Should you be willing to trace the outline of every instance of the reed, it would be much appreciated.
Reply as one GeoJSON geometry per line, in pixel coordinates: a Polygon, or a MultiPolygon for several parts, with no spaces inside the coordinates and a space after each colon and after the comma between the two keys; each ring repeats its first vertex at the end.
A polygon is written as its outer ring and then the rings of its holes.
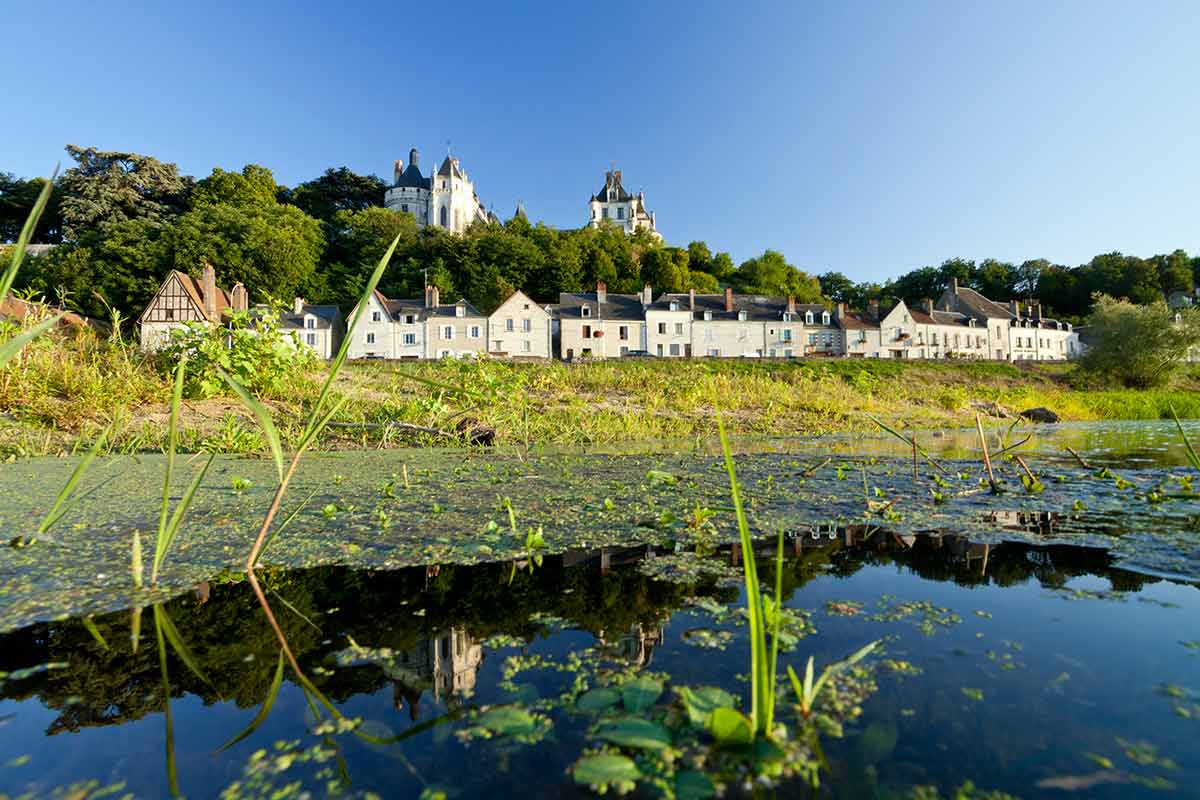
{"type": "Polygon", "coordinates": [[[1187,435],[1173,406],[1170,406],[1170,411],[1173,419],[1179,432],[1187,454],[1189,462],[1194,469],[1200,471],[1200,456],[1198,456],[1187,435]]]}
{"type": "Polygon", "coordinates": [[[792,668],[788,666],[788,673],[798,704],[801,715],[807,720],[813,712],[822,690],[830,679],[838,672],[856,664],[872,652],[881,643],[877,640],[869,643],[843,660],[829,664],[814,681],[814,659],[811,655],[807,661],[804,679],[802,683],[792,668]]]}

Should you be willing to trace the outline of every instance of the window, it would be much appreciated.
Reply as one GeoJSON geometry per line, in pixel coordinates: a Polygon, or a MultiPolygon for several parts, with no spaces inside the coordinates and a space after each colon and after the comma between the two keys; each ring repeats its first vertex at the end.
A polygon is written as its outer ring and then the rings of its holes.
{"type": "Polygon", "coordinates": [[[817,336],[815,333],[809,335],[809,345],[814,347],[817,343],[817,336]]]}
{"type": "Polygon", "coordinates": [[[527,318],[523,320],[522,327],[523,331],[527,333],[532,331],[532,321],[527,318]]]}
{"type": "Polygon", "coordinates": [[[739,321],[744,321],[748,318],[745,311],[739,311],[738,313],[738,317],[737,317],[739,321]]]}
{"type": "Polygon", "coordinates": [[[443,206],[440,210],[440,223],[442,227],[448,227],[448,209],[443,206]]]}
{"type": "Polygon", "coordinates": [[[679,310],[679,306],[677,301],[671,301],[669,304],[669,310],[673,312],[679,310]]]}
{"type": "Polygon", "coordinates": [[[814,318],[812,313],[813,312],[809,311],[805,313],[805,325],[812,325],[814,322],[814,318]]]}
{"type": "Polygon", "coordinates": [[[822,314],[822,324],[828,326],[830,323],[830,315],[828,311],[824,311],[822,314]]]}
{"type": "Polygon", "coordinates": [[[372,331],[366,334],[366,344],[370,345],[375,343],[375,335],[372,331]]]}
{"type": "Polygon", "coordinates": [[[505,331],[510,332],[514,331],[514,320],[511,318],[505,318],[505,331]]]}
{"type": "Polygon", "coordinates": [[[416,333],[405,333],[403,336],[403,344],[406,346],[411,346],[416,344],[416,333]]]}
{"type": "Polygon", "coordinates": [[[441,334],[442,332],[442,339],[447,340],[453,340],[454,336],[454,330],[453,326],[447,325],[442,327],[441,334]]]}
{"type": "Polygon", "coordinates": [[[493,352],[502,352],[503,344],[501,340],[494,340],[492,348],[493,352]]]}
{"type": "Polygon", "coordinates": [[[674,343],[669,345],[671,346],[669,351],[671,356],[680,356],[680,344],[674,343]]]}
{"type": "Polygon", "coordinates": [[[404,320],[405,324],[413,324],[417,321],[415,315],[409,314],[404,316],[404,320]]]}
{"type": "Polygon", "coordinates": [[[524,340],[522,343],[522,351],[526,353],[531,352],[531,342],[528,340],[524,340]]]}
{"type": "Polygon", "coordinates": [[[373,311],[371,318],[372,322],[381,322],[381,315],[379,311],[373,311]]]}
{"type": "Polygon", "coordinates": [[[782,341],[787,342],[792,342],[792,329],[784,329],[781,334],[782,341]]]}
{"type": "Polygon", "coordinates": [[[618,327],[618,339],[622,341],[628,341],[628,327],[623,325],[618,327]]]}
{"type": "Polygon", "coordinates": [[[793,315],[787,312],[782,313],[782,322],[790,322],[793,315]]]}
{"type": "Polygon", "coordinates": [[[626,346],[621,346],[619,349],[619,356],[623,356],[627,355],[628,351],[628,347],[626,346]]]}
{"type": "Polygon", "coordinates": [[[409,210],[408,205],[406,204],[402,204],[401,208],[402,212],[408,212],[409,210]]]}
{"type": "Polygon", "coordinates": [[[582,325],[582,336],[586,339],[591,338],[591,325],[582,325]]]}
{"type": "Polygon", "coordinates": [[[316,320],[312,318],[305,318],[305,328],[310,330],[316,328],[316,320]]]}
{"type": "Polygon", "coordinates": [[[705,321],[712,321],[712,312],[707,310],[703,312],[703,317],[705,321]]]}
{"type": "Polygon", "coordinates": [[[666,322],[660,322],[657,326],[658,333],[661,335],[665,335],[667,332],[666,322]]]}
{"type": "Polygon", "coordinates": [[[168,308],[164,310],[164,316],[166,320],[174,320],[174,309],[168,308]]]}
{"type": "Polygon", "coordinates": [[[858,342],[865,345],[867,338],[865,330],[860,330],[858,334],[858,342]]]}
{"type": "Polygon", "coordinates": [[[608,208],[603,208],[602,211],[602,218],[606,220],[609,218],[609,212],[608,208]]]}
{"type": "Polygon", "coordinates": [[[460,318],[465,317],[465,306],[461,305],[455,305],[455,316],[460,318]]]}
{"type": "Polygon", "coordinates": [[[470,331],[470,337],[473,339],[477,339],[481,338],[481,330],[480,326],[471,326],[470,331]]]}
{"type": "Polygon", "coordinates": [[[307,333],[306,336],[306,343],[310,346],[316,346],[316,335],[313,333],[307,333]]]}
{"type": "Polygon", "coordinates": [[[713,357],[720,357],[720,349],[709,349],[707,352],[708,356],[713,357]]]}
{"type": "Polygon", "coordinates": [[[617,207],[617,218],[623,221],[625,211],[624,207],[617,207]]]}
{"type": "Polygon", "coordinates": [[[788,358],[792,358],[793,356],[793,350],[791,349],[785,349],[784,352],[784,356],[788,358]]]}
{"type": "Polygon", "coordinates": [[[684,335],[684,324],[680,322],[676,322],[674,326],[675,335],[684,335]]]}
{"type": "Polygon", "coordinates": [[[656,347],[656,353],[659,357],[663,356],[663,346],[660,342],[656,347]]]}
{"type": "Polygon", "coordinates": [[[591,316],[590,312],[591,310],[589,306],[585,305],[581,307],[581,316],[586,318],[591,316]]]}

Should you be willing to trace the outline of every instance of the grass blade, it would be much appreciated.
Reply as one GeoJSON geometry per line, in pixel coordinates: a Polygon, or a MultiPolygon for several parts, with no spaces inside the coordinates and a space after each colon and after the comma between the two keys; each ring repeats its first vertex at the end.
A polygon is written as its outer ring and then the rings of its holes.
{"type": "MultiPolygon", "coordinates": [[[[27,246],[31,240],[37,224],[48,203],[58,171],[57,165],[50,178],[45,182],[33,207],[25,222],[18,239],[9,265],[0,277],[0,301],[6,298],[25,256],[27,246]]],[[[0,359],[0,366],[4,361],[0,359]]]]}
{"type": "MultiPolygon", "coordinates": [[[[157,538],[160,545],[167,527],[170,499],[171,484],[173,478],[177,433],[178,414],[182,401],[182,393],[185,363],[186,359],[181,359],[175,372],[168,430],[167,466],[164,478],[157,538]]],[[[157,550],[162,548],[156,547],[156,568],[157,566],[157,550]]]]}
{"type": "Polygon", "coordinates": [[[200,669],[198,663],[182,639],[165,609],[159,604],[155,604],[154,610],[156,625],[180,658],[188,668],[192,672],[202,681],[211,687],[215,688],[200,669]]]}
{"type": "Polygon", "coordinates": [[[1186,433],[1183,428],[1180,420],[1172,405],[1168,405],[1187,452],[1188,458],[1193,468],[1200,471],[1200,457],[1193,448],[1186,433]]]}
{"type": "Polygon", "coordinates": [[[166,767],[169,793],[176,798],[181,796],[179,788],[174,748],[173,721],[170,706],[170,686],[163,629],[158,605],[154,606],[157,645],[163,694],[165,717],[165,745],[166,767]]]}
{"type": "Polygon", "coordinates": [[[940,472],[946,473],[946,469],[937,461],[930,456],[925,450],[918,445],[915,439],[907,437],[890,427],[874,416],[870,414],[866,414],[867,418],[869,419],[886,432],[890,434],[911,447],[940,472]]]}
{"type": "Polygon", "coordinates": [[[109,649],[108,644],[91,617],[83,617],[82,621],[85,628],[89,633],[101,646],[105,650],[109,649]]]}
{"type": "Polygon", "coordinates": [[[771,692],[772,700],[767,706],[766,717],[766,729],[768,733],[772,730],[774,721],[774,689],[776,684],[779,644],[779,631],[783,615],[782,596],[782,584],[784,557],[784,532],[781,528],[778,535],[778,540],[775,567],[774,605],[775,615],[771,633],[772,641],[769,667],[768,684],[771,692]]]}
{"type": "Polygon", "coordinates": [[[277,480],[282,480],[284,468],[284,462],[280,438],[269,411],[258,399],[253,397],[243,386],[221,368],[217,366],[216,371],[235,393],[246,407],[253,413],[267,440],[277,468],[277,480]]]}
{"type": "Polygon", "coordinates": [[[77,464],[66,483],[59,493],[53,505],[37,529],[37,535],[44,535],[69,510],[71,495],[110,434],[115,424],[115,420],[99,435],[81,461],[77,464]]]}
{"type": "Polygon", "coordinates": [[[0,368],[4,367],[26,344],[49,329],[59,321],[64,315],[60,313],[41,322],[17,336],[0,345],[0,368]]]}
{"type": "Polygon", "coordinates": [[[210,455],[204,465],[197,473],[172,514],[166,530],[162,533],[156,543],[151,582],[156,584],[159,571],[169,549],[180,528],[184,516],[193,499],[195,493],[216,455],[210,455]]]}
{"type": "Polygon", "coordinates": [[[282,649],[279,653],[276,670],[266,697],[258,712],[245,729],[220,747],[217,752],[223,752],[253,734],[267,718],[277,697],[282,681],[285,661],[282,649]]]}
{"type": "Polygon", "coordinates": [[[140,589],[143,585],[143,579],[144,569],[140,533],[134,530],[131,551],[131,569],[132,579],[134,587],[140,589]]]}

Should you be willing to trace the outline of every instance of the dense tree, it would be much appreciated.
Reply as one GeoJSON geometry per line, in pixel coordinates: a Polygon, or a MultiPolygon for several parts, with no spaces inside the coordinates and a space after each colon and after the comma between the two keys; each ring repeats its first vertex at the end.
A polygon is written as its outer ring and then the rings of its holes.
{"type": "Polygon", "coordinates": [[[1087,322],[1090,340],[1082,361],[1085,370],[1132,388],[1147,388],[1167,383],[1182,363],[1189,350],[1200,345],[1200,310],[1190,309],[1179,312],[1172,311],[1162,299],[1143,305],[1098,294],[1087,322]]]}
{"type": "Polygon", "coordinates": [[[796,302],[807,303],[819,303],[823,301],[820,285],[817,279],[799,270],[787,262],[781,253],[768,249],[763,255],[743,262],[733,276],[733,282],[736,288],[745,293],[795,297],[796,302]]]}
{"type": "Polygon", "coordinates": [[[702,241],[694,241],[689,244],[687,248],[689,268],[693,271],[698,271],[713,274],[713,257],[706,243],[702,241]]]}
{"type": "Polygon", "coordinates": [[[818,279],[824,296],[834,303],[852,303],[856,298],[856,284],[842,273],[831,271],[819,275],[818,279]]]}
{"type": "Polygon", "coordinates": [[[241,207],[258,208],[265,208],[277,205],[277,195],[279,189],[270,170],[259,165],[251,164],[244,167],[241,172],[228,172],[216,167],[210,176],[198,182],[192,194],[191,203],[193,207],[222,203],[241,207]]]}
{"type": "Polygon", "coordinates": [[[1156,269],[1159,285],[1163,293],[1168,295],[1173,292],[1180,291],[1191,293],[1195,284],[1192,261],[1184,250],[1178,249],[1169,254],[1157,255],[1150,259],[1156,269]]]}
{"type": "Polygon", "coordinates": [[[333,222],[340,211],[361,211],[374,206],[382,206],[387,186],[382,179],[374,175],[358,175],[344,166],[336,169],[330,167],[320,177],[300,184],[291,190],[280,189],[278,200],[297,206],[310,216],[325,222],[333,222]]]}
{"type": "Polygon", "coordinates": [[[186,210],[194,180],[180,175],[176,165],[159,161],[151,157],[128,152],[106,151],[69,145],[66,149],[77,164],[65,172],[59,184],[62,193],[61,208],[64,238],[74,240],[89,232],[101,232],[105,227],[127,220],[144,219],[159,225],[168,224],[186,210]]]}
{"type": "MultiPolygon", "coordinates": [[[[20,179],[9,173],[0,173],[0,243],[16,242],[46,182],[43,178],[20,179]]],[[[61,191],[52,193],[32,236],[32,243],[52,244],[62,242],[61,191]]]]}

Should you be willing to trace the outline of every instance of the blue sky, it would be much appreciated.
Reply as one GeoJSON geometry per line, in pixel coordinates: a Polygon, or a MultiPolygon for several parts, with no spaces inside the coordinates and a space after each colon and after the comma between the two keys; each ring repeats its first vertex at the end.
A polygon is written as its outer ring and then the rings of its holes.
{"type": "Polygon", "coordinates": [[[426,168],[452,145],[485,202],[506,219],[521,199],[532,217],[564,228],[580,225],[610,163],[623,169],[627,189],[643,190],[669,243],[701,239],[741,260],[771,247],[807,271],[841,270],[856,280],[876,280],[954,256],[1016,260],[1041,256],[1072,265],[1111,249],[1147,256],[1179,247],[1200,254],[1200,6],[1198,2],[954,2],[780,3],[472,4],[324,3],[89,4],[19,3],[7,8],[0,64],[6,77],[7,115],[0,133],[0,170],[45,175],[70,143],[150,153],[194,175],[260,162],[291,186],[336,165],[389,177],[392,163],[417,145],[426,168]]]}

